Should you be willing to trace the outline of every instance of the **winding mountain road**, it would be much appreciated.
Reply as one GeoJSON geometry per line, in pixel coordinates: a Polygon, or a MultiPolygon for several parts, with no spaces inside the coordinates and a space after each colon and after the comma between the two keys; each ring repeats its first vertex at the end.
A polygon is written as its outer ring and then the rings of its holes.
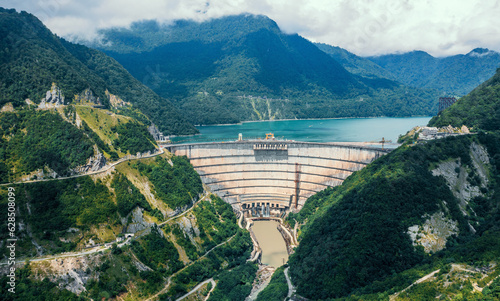
{"type": "MultiPolygon", "coordinates": [[[[210,278],[200,283],[189,292],[183,296],[177,299],[176,300],[176,301],[180,301],[194,293],[198,290],[204,285],[210,282],[211,284],[212,282],[212,287],[210,291],[210,292],[215,288],[216,284],[213,278],[210,278]]],[[[207,298],[208,300],[208,295],[207,298]]]]}
{"type": "Polygon", "coordinates": [[[284,273],[287,281],[288,287],[288,291],[287,298],[290,298],[293,294],[295,292],[295,288],[294,288],[289,276],[288,272],[289,268],[288,266],[286,269],[285,267],[284,273]]]}
{"type": "Polygon", "coordinates": [[[155,300],[158,296],[164,293],[166,293],[171,283],[171,279],[176,276],[190,266],[196,262],[200,260],[205,257],[215,249],[231,241],[237,234],[235,234],[229,238],[225,241],[215,246],[208,251],[203,255],[194,261],[191,262],[185,266],[185,267],[171,275],[167,280],[167,283],[164,288],[154,295],[144,301],[146,301],[155,300]]]}
{"type": "Polygon", "coordinates": [[[34,180],[22,181],[6,183],[0,184],[0,186],[5,186],[17,184],[21,184],[41,182],[49,181],[62,180],[81,177],[99,174],[107,171],[113,167],[122,163],[132,160],[143,159],[155,157],[159,155],[164,154],[164,149],[159,148],[159,152],[156,152],[150,155],[141,156],[140,158],[132,157],[125,157],[118,160],[108,165],[105,165],[103,168],[96,171],[70,176],[44,179],[34,180]]]}

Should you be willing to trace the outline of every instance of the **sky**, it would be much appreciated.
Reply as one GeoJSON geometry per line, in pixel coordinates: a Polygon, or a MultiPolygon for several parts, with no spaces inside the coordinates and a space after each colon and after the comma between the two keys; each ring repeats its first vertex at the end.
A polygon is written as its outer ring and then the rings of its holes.
{"type": "Polygon", "coordinates": [[[246,13],[266,15],[277,23],[282,31],[289,33],[297,33],[311,41],[324,43],[344,48],[358,55],[365,56],[407,52],[414,50],[423,50],[437,57],[467,53],[477,47],[487,48],[500,52],[500,0],[293,0],[87,0],[83,1],[71,0],[0,0],[0,6],[30,12],[40,19],[48,28],[58,35],[73,41],[98,38],[97,29],[104,28],[129,26],[133,21],[154,19],[167,24],[177,19],[188,19],[202,21],[227,15],[246,13]]]}

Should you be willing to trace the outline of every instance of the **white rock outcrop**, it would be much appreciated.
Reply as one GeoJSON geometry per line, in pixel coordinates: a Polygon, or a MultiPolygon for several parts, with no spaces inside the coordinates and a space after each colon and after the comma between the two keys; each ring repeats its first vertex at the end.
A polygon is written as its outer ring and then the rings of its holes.
{"type": "Polygon", "coordinates": [[[408,232],[414,245],[420,245],[424,247],[425,252],[436,252],[445,248],[447,240],[451,235],[457,235],[459,231],[458,228],[458,222],[446,217],[443,212],[437,212],[427,218],[423,225],[415,225],[408,228],[408,232]]]}
{"type": "Polygon", "coordinates": [[[50,90],[46,92],[46,94],[45,98],[42,98],[41,102],[38,107],[40,109],[46,109],[55,108],[57,107],[65,104],[65,99],[63,93],[55,83],[54,84],[53,82],[50,90]]]}

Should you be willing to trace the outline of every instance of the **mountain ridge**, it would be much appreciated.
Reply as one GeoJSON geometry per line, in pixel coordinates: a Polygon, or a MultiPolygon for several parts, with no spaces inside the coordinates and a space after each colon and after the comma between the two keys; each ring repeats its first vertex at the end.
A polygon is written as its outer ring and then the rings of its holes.
{"type": "Polygon", "coordinates": [[[494,75],[495,71],[500,65],[500,53],[484,48],[476,48],[465,54],[461,54],[445,57],[435,57],[424,51],[418,50],[400,54],[391,54],[368,57],[365,58],[380,66],[392,74],[395,79],[404,84],[421,88],[434,89],[438,91],[442,96],[448,94],[459,96],[466,95],[476,87],[494,75]]]}
{"type": "Polygon", "coordinates": [[[247,120],[267,120],[271,119],[427,115],[435,110],[436,104],[431,93],[403,86],[391,80],[376,77],[366,78],[349,72],[330,56],[321,51],[310,42],[299,35],[282,33],[274,21],[266,17],[246,14],[224,17],[200,23],[192,21],[179,21],[169,25],[161,25],[153,21],[144,21],[130,27],[101,30],[103,44],[88,45],[100,49],[117,60],[137,78],[141,80],[160,95],[173,100],[177,107],[188,114],[191,122],[197,124],[232,123],[247,120]],[[245,95],[257,96],[251,101],[246,100],[245,95]],[[139,38],[146,46],[136,46],[139,38]]]}

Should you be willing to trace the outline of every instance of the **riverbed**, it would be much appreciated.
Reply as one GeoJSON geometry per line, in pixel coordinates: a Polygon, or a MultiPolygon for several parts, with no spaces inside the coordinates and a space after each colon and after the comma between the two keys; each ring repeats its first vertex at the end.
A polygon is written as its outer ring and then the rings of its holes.
{"type": "Polygon", "coordinates": [[[252,230],[254,233],[262,251],[262,255],[261,262],[270,266],[277,268],[281,266],[288,261],[288,254],[286,245],[281,234],[277,229],[278,223],[277,221],[254,221],[252,226],[252,230]]]}

